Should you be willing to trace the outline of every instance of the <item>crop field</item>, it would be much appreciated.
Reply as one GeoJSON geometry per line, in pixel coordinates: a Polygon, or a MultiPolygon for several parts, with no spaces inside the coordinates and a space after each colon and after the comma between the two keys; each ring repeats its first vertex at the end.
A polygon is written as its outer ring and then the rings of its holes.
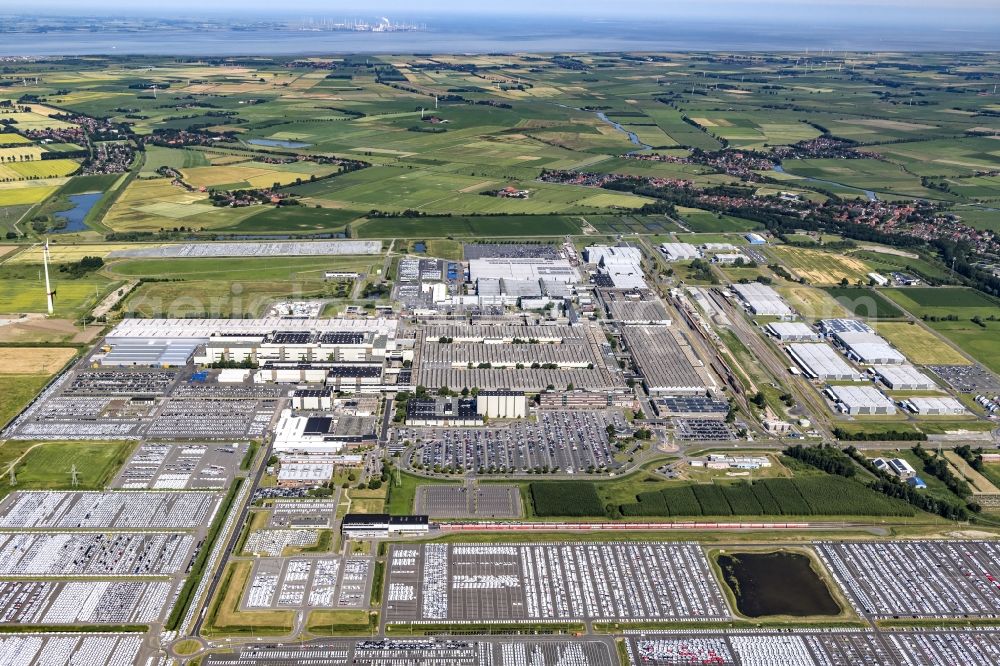
{"type": "Polygon", "coordinates": [[[903,313],[899,308],[876,291],[868,288],[846,287],[829,287],[824,290],[833,297],[854,316],[872,319],[889,319],[902,317],[903,313]]]}
{"type": "Polygon", "coordinates": [[[689,208],[680,206],[677,210],[683,224],[693,232],[698,233],[716,233],[748,231],[762,227],[757,223],[752,221],[693,208],[689,208]]]}
{"type": "Polygon", "coordinates": [[[812,284],[823,285],[835,285],[846,279],[852,284],[859,280],[867,283],[867,274],[870,270],[864,262],[854,257],[841,255],[810,249],[785,246],[770,246],[767,251],[795,275],[800,276],[812,284]]]}
{"type": "Polygon", "coordinates": [[[55,185],[40,186],[34,182],[21,181],[14,183],[0,183],[0,206],[19,206],[39,203],[53,193],[59,187],[55,185]]]}
{"type": "Polygon", "coordinates": [[[941,192],[923,187],[919,177],[905,171],[898,165],[874,160],[862,159],[846,160],[824,159],[787,160],[783,165],[787,173],[808,178],[813,178],[862,189],[872,190],[889,198],[893,195],[908,197],[924,197],[934,199],[949,199],[953,198],[941,192]]]}
{"type": "Polygon", "coordinates": [[[785,284],[777,288],[780,294],[787,300],[794,310],[804,317],[811,319],[836,318],[848,316],[848,312],[844,305],[837,301],[827,290],[813,287],[797,285],[793,286],[785,284]]]}
{"type": "Polygon", "coordinates": [[[997,314],[1000,302],[980,292],[967,288],[949,288],[912,287],[881,290],[888,296],[916,317],[955,314],[963,318],[979,315],[985,317],[997,314]]]}
{"type": "Polygon", "coordinates": [[[56,347],[0,347],[0,375],[25,375],[32,374],[51,375],[60,370],[76,353],[76,349],[66,347],[62,348],[56,347]]]}
{"type": "Polygon", "coordinates": [[[213,207],[208,201],[208,193],[189,192],[178,186],[172,185],[170,180],[163,177],[146,180],[138,179],[132,182],[116,201],[104,219],[104,224],[117,231],[154,231],[164,228],[173,228],[181,226],[193,226],[199,229],[212,229],[235,225],[244,219],[261,212],[260,208],[250,207],[233,209],[213,207]]]}
{"type": "Polygon", "coordinates": [[[361,238],[413,238],[454,236],[488,238],[495,237],[557,236],[580,233],[581,224],[578,219],[566,216],[541,215],[537,216],[510,216],[387,218],[370,219],[355,225],[355,234],[361,238]]]}
{"type": "Polygon", "coordinates": [[[572,516],[583,517],[604,515],[604,509],[593,483],[587,482],[532,482],[529,487],[534,510],[537,516],[572,516]]]}
{"type": "Polygon", "coordinates": [[[856,482],[837,476],[807,476],[793,479],[780,478],[758,479],[752,483],[698,484],[677,485],[661,490],[637,494],[637,503],[621,505],[622,515],[626,517],[747,516],[867,515],[904,516],[914,515],[912,509],[904,504],[884,497],[865,488],[856,482]]]}
{"type": "Polygon", "coordinates": [[[882,322],[877,325],[877,332],[890,342],[912,362],[918,364],[966,365],[970,362],[961,354],[929,331],[918,325],[901,322],[882,322]]]}
{"type": "Polygon", "coordinates": [[[691,119],[715,137],[726,140],[735,148],[761,149],[769,145],[791,144],[816,137],[821,133],[815,128],[794,118],[775,113],[735,112],[720,113],[712,111],[691,110],[691,119]]]}

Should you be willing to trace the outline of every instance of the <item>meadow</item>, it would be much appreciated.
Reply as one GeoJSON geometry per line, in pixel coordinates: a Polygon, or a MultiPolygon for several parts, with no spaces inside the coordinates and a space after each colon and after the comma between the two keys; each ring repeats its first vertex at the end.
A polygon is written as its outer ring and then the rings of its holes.
{"type": "Polygon", "coordinates": [[[916,317],[957,315],[961,318],[970,318],[977,315],[984,317],[998,314],[999,301],[973,289],[961,287],[950,288],[946,287],[911,287],[903,288],[884,289],[880,291],[916,317]]]}
{"type": "Polygon", "coordinates": [[[871,270],[864,262],[854,257],[811,249],[788,246],[769,246],[767,251],[795,275],[805,279],[811,284],[824,285],[835,285],[846,279],[851,285],[858,281],[867,282],[867,273],[871,270]]]}
{"type": "Polygon", "coordinates": [[[970,362],[961,354],[931,332],[915,323],[893,322],[879,322],[876,331],[898,349],[913,363],[922,364],[966,365],[970,362]]]}
{"type": "Polygon", "coordinates": [[[889,319],[902,317],[903,313],[899,308],[876,291],[868,288],[848,287],[828,287],[823,289],[853,315],[864,318],[875,319],[889,319]]]}

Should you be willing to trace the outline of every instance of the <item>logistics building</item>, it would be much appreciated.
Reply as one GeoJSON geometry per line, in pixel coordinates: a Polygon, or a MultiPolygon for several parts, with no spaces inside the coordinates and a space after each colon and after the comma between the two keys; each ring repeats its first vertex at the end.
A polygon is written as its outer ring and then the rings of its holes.
{"type": "Polygon", "coordinates": [[[733,284],[732,289],[739,297],[749,312],[758,316],[775,316],[783,318],[794,318],[794,312],[781,298],[779,294],[771,287],[755,282],[744,284],[733,284]]]}
{"type": "Polygon", "coordinates": [[[830,386],[825,391],[841,411],[853,415],[891,415],[897,413],[893,402],[877,389],[871,386],[830,386]]]}
{"type": "Polygon", "coordinates": [[[885,386],[891,390],[932,390],[937,388],[937,384],[927,375],[911,365],[905,364],[903,365],[877,365],[872,367],[872,371],[885,386]]]}
{"type": "Polygon", "coordinates": [[[901,404],[910,411],[919,415],[963,415],[968,413],[963,404],[957,399],[950,397],[935,397],[912,397],[905,400],[901,404]]]}
{"type": "Polygon", "coordinates": [[[802,369],[806,376],[813,379],[834,380],[861,381],[862,375],[850,365],[826,343],[794,343],[787,346],[788,353],[802,369]]]}
{"type": "Polygon", "coordinates": [[[816,341],[820,340],[820,335],[806,324],[801,322],[774,322],[767,325],[766,330],[774,337],[782,342],[797,342],[816,341]]]}

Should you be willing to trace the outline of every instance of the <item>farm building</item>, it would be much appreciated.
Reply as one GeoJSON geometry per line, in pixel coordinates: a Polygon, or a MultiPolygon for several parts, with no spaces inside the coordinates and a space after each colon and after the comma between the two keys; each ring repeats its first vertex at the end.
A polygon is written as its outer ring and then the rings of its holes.
{"type": "Polygon", "coordinates": [[[910,463],[904,459],[900,458],[884,459],[886,458],[876,458],[871,462],[875,467],[880,470],[898,477],[903,480],[917,477],[917,473],[910,463]]]}
{"type": "Polygon", "coordinates": [[[884,385],[892,390],[931,390],[937,387],[936,383],[928,376],[911,365],[877,365],[872,368],[873,372],[884,385]]]}
{"type": "Polygon", "coordinates": [[[870,386],[831,386],[824,391],[836,404],[841,411],[853,415],[891,415],[897,413],[893,402],[877,389],[870,386]]]}
{"type": "Polygon", "coordinates": [[[876,272],[869,272],[867,276],[875,285],[880,286],[886,286],[890,283],[889,279],[876,272]]]}
{"type": "Polygon", "coordinates": [[[967,411],[961,402],[955,398],[947,397],[914,397],[906,400],[901,404],[915,414],[924,415],[962,415],[967,413],[967,411]]]}
{"type": "Polygon", "coordinates": [[[775,322],[768,325],[765,329],[774,337],[783,342],[794,342],[817,341],[820,339],[820,335],[803,322],[775,322]]]}
{"type": "Polygon", "coordinates": [[[839,380],[860,381],[863,377],[827,344],[823,343],[794,343],[787,346],[787,351],[801,368],[808,378],[824,380],[839,380]]]}
{"type": "Polygon", "coordinates": [[[659,246],[661,251],[668,262],[674,262],[688,260],[692,260],[703,256],[702,252],[694,245],[687,243],[663,243],[659,246]]]}
{"type": "Polygon", "coordinates": [[[776,316],[784,318],[794,318],[794,313],[788,305],[784,302],[776,291],[770,287],[759,283],[754,283],[732,285],[733,290],[743,302],[746,308],[755,315],[762,316],[776,316]]]}

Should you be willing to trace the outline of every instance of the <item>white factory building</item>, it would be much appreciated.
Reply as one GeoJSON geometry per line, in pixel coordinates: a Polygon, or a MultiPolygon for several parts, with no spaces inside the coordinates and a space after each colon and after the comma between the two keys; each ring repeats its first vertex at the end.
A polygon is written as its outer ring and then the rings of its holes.
{"type": "Polygon", "coordinates": [[[891,390],[932,390],[937,388],[937,384],[927,375],[911,365],[905,364],[903,365],[877,365],[872,367],[872,371],[885,386],[891,390]]]}
{"type": "Polygon", "coordinates": [[[527,400],[524,392],[505,390],[481,390],[476,397],[477,414],[493,419],[504,419],[525,418],[527,414],[527,400]]]}
{"type": "Polygon", "coordinates": [[[471,282],[476,283],[482,279],[500,279],[518,281],[533,281],[537,284],[541,279],[569,283],[575,283],[579,281],[580,275],[567,259],[553,259],[529,257],[503,258],[490,257],[469,260],[469,274],[471,282]]]}
{"type": "Polygon", "coordinates": [[[332,408],[332,401],[333,391],[328,388],[314,388],[310,389],[297,389],[292,392],[291,399],[292,408],[298,410],[309,411],[328,410],[332,408]]]}
{"type": "Polygon", "coordinates": [[[875,467],[880,470],[898,477],[903,480],[905,480],[916,477],[917,473],[910,463],[904,459],[900,458],[884,459],[886,458],[877,458],[871,461],[875,467]]]}
{"type": "Polygon", "coordinates": [[[703,257],[703,253],[694,245],[689,243],[663,243],[659,246],[661,252],[668,262],[674,262],[697,259],[703,257]]]}
{"type": "Polygon", "coordinates": [[[584,258],[589,263],[605,267],[616,265],[624,265],[641,266],[642,258],[642,252],[640,248],[628,246],[589,246],[584,249],[584,258]]]}
{"type": "Polygon", "coordinates": [[[806,324],[801,322],[774,322],[766,326],[766,331],[781,342],[808,342],[819,341],[821,336],[806,324]]]}
{"type": "Polygon", "coordinates": [[[830,386],[824,391],[837,406],[839,410],[852,415],[891,415],[897,413],[893,402],[877,389],[871,386],[830,386]]]}
{"type": "Polygon", "coordinates": [[[783,301],[778,293],[772,287],[755,282],[744,284],[733,284],[732,289],[744,304],[748,311],[757,316],[777,316],[783,318],[791,318],[795,316],[791,308],[783,301]]]}
{"type": "Polygon", "coordinates": [[[850,332],[837,332],[832,334],[833,339],[844,349],[846,355],[853,360],[866,365],[883,365],[906,364],[906,357],[893,347],[883,338],[874,333],[850,332]]]}
{"type": "Polygon", "coordinates": [[[845,361],[832,347],[824,343],[794,343],[787,346],[788,353],[802,369],[806,376],[813,379],[826,380],[839,380],[858,381],[862,380],[862,375],[845,361]]]}
{"type": "Polygon", "coordinates": [[[950,397],[913,397],[907,399],[901,403],[905,408],[914,413],[920,415],[963,415],[968,413],[963,404],[957,399],[950,397]]]}

